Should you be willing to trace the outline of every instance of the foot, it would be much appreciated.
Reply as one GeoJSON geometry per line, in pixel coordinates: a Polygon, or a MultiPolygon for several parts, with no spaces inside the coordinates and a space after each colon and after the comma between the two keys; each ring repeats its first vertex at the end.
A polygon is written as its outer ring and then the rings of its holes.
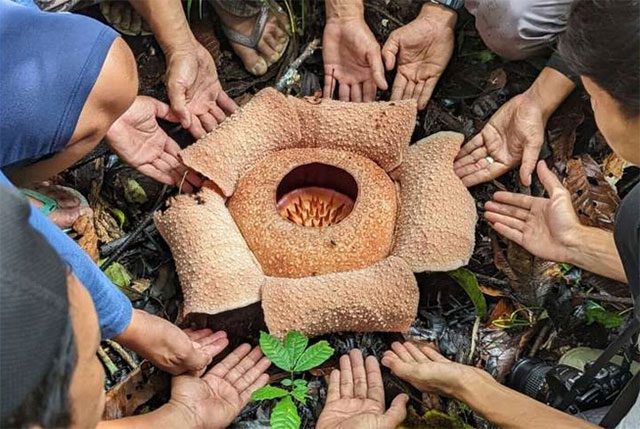
{"type": "Polygon", "coordinates": [[[101,14],[102,13],[106,20],[120,32],[127,35],[137,36],[140,35],[148,35],[152,34],[149,26],[128,2],[118,1],[106,2],[100,3],[101,14]]]}
{"type": "MultiPolygon", "coordinates": [[[[248,72],[257,76],[265,74],[270,66],[276,63],[282,56],[285,50],[289,40],[287,19],[287,15],[283,13],[274,13],[270,11],[264,30],[256,47],[252,48],[236,43],[230,42],[235,53],[239,56],[248,72]]],[[[223,24],[230,29],[240,34],[247,36],[251,36],[260,14],[250,17],[235,16],[218,7],[215,7],[217,13],[223,24]]]]}
{"type": "MultiPolygon", "coordinates": [[[[33,188],[33,190],[50,198],[57,202],[58,207],[47,216],[52,222],[62,229],[70,228],[76,221],[80,217],[85,214],[92,216],[93,213],[91,208],[83,203],[84,202],[65,187],[54,185],[49,185],[46,182],[33,188]]],[[[39,210],[44,204],[43,202],[28,196],[29,202],[39,210]]]]}

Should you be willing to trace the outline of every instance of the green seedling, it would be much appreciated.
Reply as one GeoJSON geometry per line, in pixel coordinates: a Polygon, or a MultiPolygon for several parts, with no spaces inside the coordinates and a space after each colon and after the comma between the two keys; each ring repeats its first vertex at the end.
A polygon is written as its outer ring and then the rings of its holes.
{"type": "Polygon", "coordinates": [[[305,404],[308,396],[308,388],[307,381],[301,378],[295,378],[296,374],[310,370],[323,363],[333,355],[334,350],[327,341],[320,341],[308,347],[308,338],[300,332],[290,331],[282,341],[266,332],[261,332],[259,341],[261,350],[268,359],[279,368],[290,373],[289,377],[280,381],[280,386],[268,385],[257,390],[251,395],[254,401],[279,399],[271,411],[270,424],[273,429],[299,429],[301,421],[295,401],[305,404]]]}

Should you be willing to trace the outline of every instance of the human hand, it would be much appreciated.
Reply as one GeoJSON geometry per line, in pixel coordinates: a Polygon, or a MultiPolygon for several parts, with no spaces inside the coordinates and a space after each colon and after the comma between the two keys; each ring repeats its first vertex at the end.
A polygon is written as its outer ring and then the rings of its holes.
{"type": "Polygon", "coordinates": [[[544,161],[539,161],[537,168],[537,173],[550,198],[542,198],[507,192],[496,192],[492,200],[485,204],[485,217],[497,232],[518,244],[534,255],[544,259],[559,262],[569,261],[571,249],[580,234],[582,226],[574,210],[569,192],[562,185],[556,176],[549,170],[544,161]]]}
{"type": "Polygon", "coordinates": [[[212,130],[228,116],[235,112],[237,108],[236,103],[224,92],[218,79],[215,64],[209,52],[194,39],[188,49],[175,49],[167,53],[166,58],[167,65],[166,82],[167,90],[172,109],[180,123],[196,138],[200,138],[212,130]]]}
{"type": "Polygon", "coordinates": [[[386,69],[391,71],[397,63],[398,68],[392,89],[391,100],[410,99],[416,99],[420,110],[425,108],[441,75],[444,71],[453,53],[454,45],[454,31],[457,15],[453,10],[433,4],[426,4],[417,18],[408,24],[392,32],[383,47],[382,52],[386,69]]]}
{"type": "Polygon", "coordinates": [[[324,81],[323,97],[331,98],[337,85],[339,84],[338,92],[340,101],[366,102],[375,100],[377,86],[384,91],[388,87],[384,75],[384,70],[380,53],[380,47],[373,34],[361,16],[347,18],[328,18],[324,29],[323,40],[324,81]]]}
{"type": "Polygon", "coordinates": [[[389,409],[385,413],[385,394],[379,365],[375,357],[369,355],[364,362],[361,350],[354,349],[347,355],[343,355],[340,359],[340,370],[333,370],[330,376],[326,404],[320,415],[316,425],[317,429],[332,428],[356,429],[361,428],[374,429],[395,428],[403,421],[406,416],[407,395],[402,394],[394,398],[389,409]]]}
{"type": "Polygon", "coordinates": [[[269,360],[263,356],[258,346],[252,349],[248,344],[242,344],[200,378],[189,376],[183,376],[175,377],[172,381],[171,398],[168,405],[179,411],[184,417],[182,423],[183,427],[196,428],[225,428],[234,420],[244,406],[249,402],[251,395],[254,391],[267,384],[269,377],[265,372],[271,364],[269,360]]]}
{"type": "Polygon", "coordinates": [[[180,148],[176,142],[167,135],[157,122],[157,117],[168,121],[177,122],[176,118],[167,105],[153,98],[139,95],[128,110],[116,120],[107,133],[106,138],[109,145],[122,160],[144,174],[162,183],[173,185],[182,185],[182,189],[188,192],[192,191],[193,186],[200,187],[203,183],[196,174],[187,170],[177,156],[180,148]]]}
{"type": "Polygon", "coordinates": [[[548,117],[544,113],[543,108],[528,92],[516,96],[503,105],[490,119],[480,132],[462,147],[454,163],[454,169],[465,185],[469,187],[494,179],[509,171],[521,162],[520,175],[520,181],[526,186],[531,186],[531,176],[535,168],[544,139],[544,131],[548,117]]]}
{"type": "Polygon", "coordinates": [[[430,347],[424,346],[419,348],[410,342],[401,343],[393,342],[391,350],[385,351],[382,361],[383,365],[391,370],[393,374],[408,382],[421,391],[442,394],[454,398],[471,374],[473,368],[449,360],[430,347]]]}
{"type": "Polygon", "coordinates": [[[213,332],[209,329],[192,330],[188,329],[183,330],[166,320],[137,309],[133,311],[131,322],[125,331],[114,339],[118,342],[129,348],[150,361],[159,368],[174,375],[178,375],[187,372],[193,375],[200,375],[211,362],[213,358],[223,350],[229,342],[224,331],[213,332]]]}

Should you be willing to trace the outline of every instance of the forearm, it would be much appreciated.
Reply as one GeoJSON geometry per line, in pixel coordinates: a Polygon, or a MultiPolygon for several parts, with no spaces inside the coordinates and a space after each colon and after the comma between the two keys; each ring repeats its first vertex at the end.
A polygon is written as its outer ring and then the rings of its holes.
{"type": "Polygon", "coordinates": [[[325,0],[326,18],[327,20],[336,19],[350,19],[357,18],[364,19],[364,7],[363,0],[325,0]]]}
{"type": "Polygon", "coordinates": [[[541,72],[527,92],[538,104],[542,109],[545,119],[548,119],[551,115],[562,103],[575,88],[575,84],[567,77],[558,71],[550,67],[545,67],[541,72]]]}
{"type": "Polygon", "coordinates": [[[151,27],[156,39],[166,55],[181,49],[190,49],[194,38],[188,23],[180,0],[162,0],[162,7],[158,7],[158,0],[129,0],[131,4],[135,9],[151,27]]]}
{"type": "Polygon", "coordinates": [[[160,428],[193,428],[195,426],[189,422],[189,419],[185,419],[185,415],[176,407],[172,403],[164,404],[161,408],[149,413],[124,418],[115,420],[103,421],[99,423],[97,429],[137,429],[160,428]]]}
{"type": "Polygon", "coordinates": [[[626,277],[622,263],[615,244],[613,233],[599,228],[591,227],[581,226],[571,241],[567,246],[567,262],[581,268],[608,278],[627,283],[626,277]]]}
{"type": "Polygon", "coordinates": [[[417,19],[432,19],[434,18],[444,23],[448,26],[453,30],[456,24],[458,15],[457,12],[452,9],[445,6],[433,3],[425,3],[422,7],[417,19]]]}
{"type": "Polygon", "coordinates": [[[560,429],[564,428],[591,429],[597,427],[585,421],[555,409],[506,387],[498,383],[488,374],[478,369],[469,369],[475,373],[469,377],[459,391],[455,393],[456,398],[462,401],[490,422],[504,429],[541,429],[551,428],[560,429]]]}

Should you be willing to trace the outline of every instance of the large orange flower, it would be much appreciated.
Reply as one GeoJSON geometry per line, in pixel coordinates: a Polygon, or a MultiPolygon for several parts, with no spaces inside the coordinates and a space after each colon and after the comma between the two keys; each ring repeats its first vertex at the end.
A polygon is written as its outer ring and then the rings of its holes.
{"type": "Polygon", "coordinates": [[[156,225],[172,250],[184,295],[184,314],[214,314],[262,301],[267,327],[276,336],[295,329],[312,336],[337,331],[406,331],[416,316],[419,292],[413,272],[452,270],[467,263],[473,250],[476,215],[474,200],[452,170],[453,160],[464,137],[458,133],[440,132],[409,146],[416,115],[415,101],[354,104],[328,100],[288,98],[272,89],[265,89],[213,132],[180,153],[185,164],[208,178],[215,189],[205,188],[193,195],[180,195],[169,202],[169,208],[155,216],[156,225]]]}

